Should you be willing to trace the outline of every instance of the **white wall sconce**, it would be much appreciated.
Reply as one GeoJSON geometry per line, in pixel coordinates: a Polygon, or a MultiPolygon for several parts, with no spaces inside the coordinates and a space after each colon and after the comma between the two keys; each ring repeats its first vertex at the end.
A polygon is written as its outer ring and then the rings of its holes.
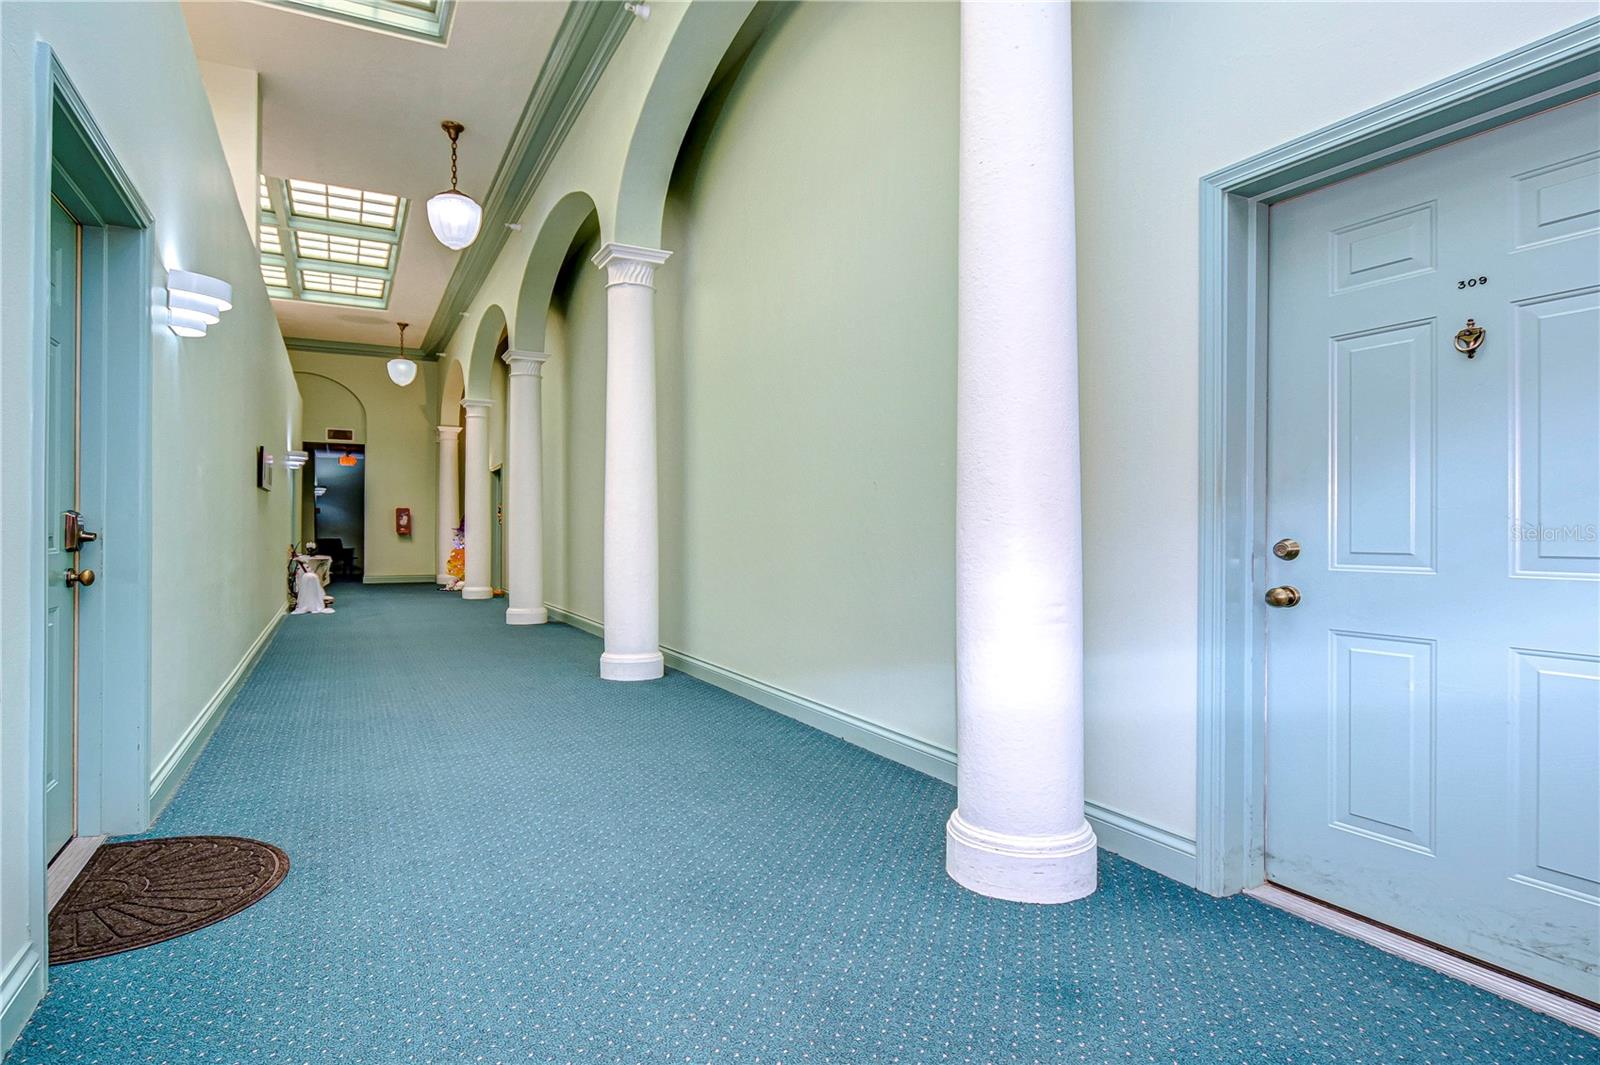
{"type": "Polygon", "coordinates": [[[205,275],[183,270],[170,270],[168,274],[168,293],[169,327],[174,334],[188,338],[205,336],[209,326],[218,323],[221,313],[233,308],[231,286],[225,281],[205,275]]]}
{"type": "Polygon", "coordinates": [[[637,2],[629,2],[624,4],[624,9],[642,21],[648,20],[650,16],[650,6],[647,0],[637,0],[637,2]]]}
{"type": "Polygon", "coordinates": [[[310,457],[308,452],[297,450],[290,450],[285,452],[283,459],[285,467],[290,470],[297,470],[303,468],[308,462],[310,457]]]}

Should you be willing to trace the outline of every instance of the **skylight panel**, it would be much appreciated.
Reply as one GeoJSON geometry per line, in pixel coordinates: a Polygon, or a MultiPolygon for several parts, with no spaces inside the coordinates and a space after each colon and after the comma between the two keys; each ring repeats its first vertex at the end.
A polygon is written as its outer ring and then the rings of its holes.
{"type": "Polygon", "coordinates": [[[266,177],[263,175],[258,175],[258,205],[261,210],[269,211],[273,209],[271,201],[266,177]]]}
{"type": "Polygon", "coordinates": [[[262,223],[259,227],[259,234],[258,241],[260,251],[265,254],[282,255],[282,248],[279,230],[276,225],[262,223]]]}
{"type": "Polygon", "coordinates": [[[292,179],[288,183],[290,213],[296,216],[369,226],[392,231],[396,228],[400,201],[398,196],[321,183],[292,179]]]}
{"type": "Polygon", "coordinates": [[[269,287],[287,289],[289,285],[287,274],[283,266],[267,263],[261,263],[261,271],[264,282],[269,287]]]}
{"type": "Polygon", "coordinates": [[[295,234],[296,251],[299,258],[352,264],[381,269],[388,269],[393,245],[383,242],[307,230],[297,230],[295,234]]]}
{"type": "Polygon", "coordinates": [[[443,44],[448,32],[450,15],[454,0],[266,0],[281,7],[299,10],[373,29],[399,33],[443,44]]]}
{"type": "Polygon", "coordinates": [[[382,300],[386,296],[387,282],[379,278],[371,278],[314,269],[302,269],[300,273],[302,288],[307,291],[382,300]]]}

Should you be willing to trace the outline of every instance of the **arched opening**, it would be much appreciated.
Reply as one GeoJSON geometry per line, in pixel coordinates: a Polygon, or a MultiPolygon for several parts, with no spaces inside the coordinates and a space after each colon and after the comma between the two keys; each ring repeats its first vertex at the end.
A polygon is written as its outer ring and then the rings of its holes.
{"type": "Polygon", "coordinates": [[[360,398],[343,383],[320,374],[303,371],[294,374],[302,399],[302,425],[303,447],[311,456],[300,482],[300,511],[299,542],[316,542],[317,554],[328,556],[333,576],[359,580],[365,571],[367,553],[366,492],[367,468],[367,412],[360,398]]]}

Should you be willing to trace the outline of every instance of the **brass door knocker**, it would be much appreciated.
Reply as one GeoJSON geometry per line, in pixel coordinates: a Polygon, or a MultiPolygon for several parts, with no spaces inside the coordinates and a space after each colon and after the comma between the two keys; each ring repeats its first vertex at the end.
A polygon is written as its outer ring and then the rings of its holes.
{"type": "Polygon", "coordinates": [[[1485,338],[1485,328],[1476,325],[1474,319],[1469,318],[1465,327],[1456,333],[1454,339],[1454,345],[1457,351],[1466,355],[1469,359],[1474,358],[1477,351],[1483,343],[1485,338]]]}

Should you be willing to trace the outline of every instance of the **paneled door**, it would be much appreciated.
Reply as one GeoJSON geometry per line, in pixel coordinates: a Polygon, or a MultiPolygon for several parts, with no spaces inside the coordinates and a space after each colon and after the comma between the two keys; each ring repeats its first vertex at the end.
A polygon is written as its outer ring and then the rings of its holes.
{"type": "Polygon", "coordinates": [[[58,201],[52,201],[49,270],[50,307],[45,389],[45,546],[44,807],[45,853],[48,862],[75,834],[76,807],[76,588],[65,575],[76,571],[76,557],[66,539],[65,513],[76,509],[77,477],[79,328],[81,243],[79,224],[58,201]]]}
{"type": "Polygon", "coordinates": [[[1600,98],[1591,97],[1273,206],[1270,217],[1266,603],[1266,872],[1269,880],[1589,1000],[1600,1000],[1600,98]]]}

